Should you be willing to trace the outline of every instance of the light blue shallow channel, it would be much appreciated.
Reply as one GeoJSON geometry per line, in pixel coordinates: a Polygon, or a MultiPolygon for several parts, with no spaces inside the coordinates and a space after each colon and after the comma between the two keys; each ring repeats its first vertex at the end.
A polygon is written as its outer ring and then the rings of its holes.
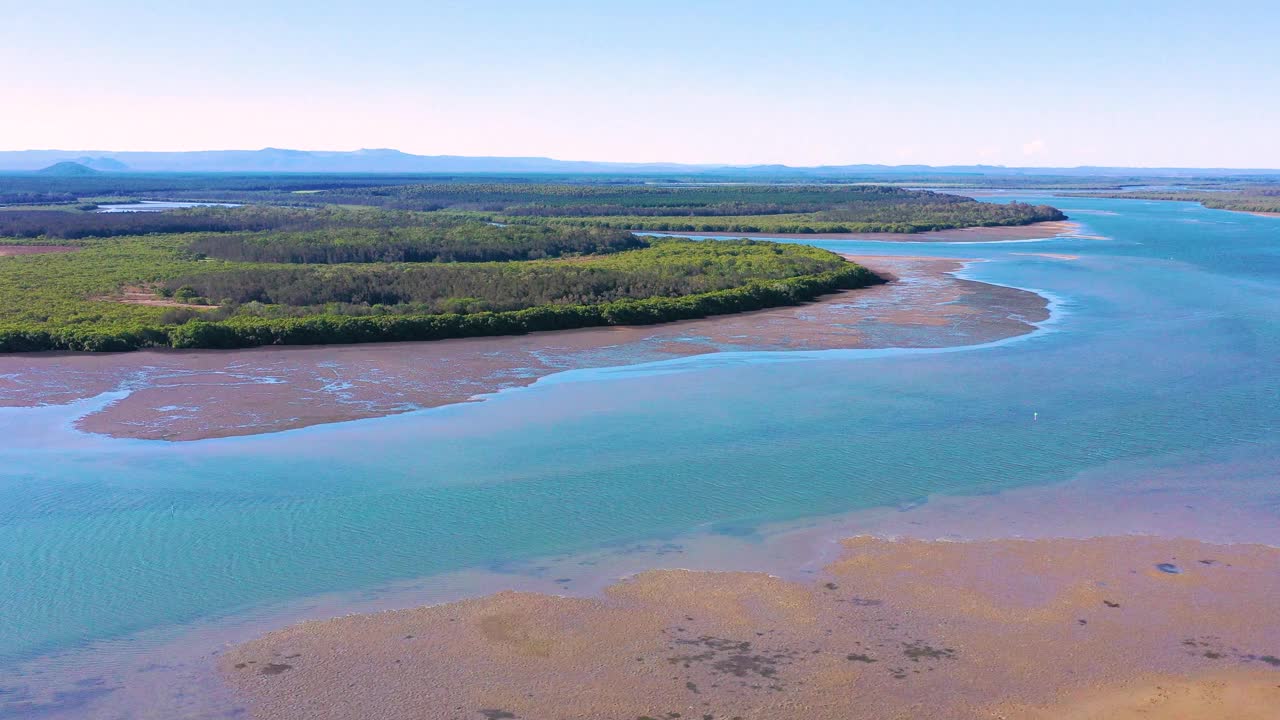
{"type": "MultiPolygon", "coordinates": [[[[73,432],[69,421],[106,397],[69,407],[0,410],[0,664],[150,629],[224,616],[320,593],[376,587],[391,581],[689,531],[699,526],[746,534],[762,523],[907,502],[935,493],[980,494],[1061,480],[1114,461],[1248,449],[1280,462],[1280,220],[1208,210],[1188,204],[1044,197],[1107,238],[971,245],[814,242],[836,250],[985,257],[966,272],[975,279],[1046,291],[1059,300],[1055,318],[1045,330],[1018,340],[962,350],[723,354],[647,365],[570,372],[473,404],[253,437],[179,443],[114,440],[73,432]],[[1029,251],[1080,255],[1072,262],[1024,254],[1029,251]]],[[[1273,476],[1248,501],[1260,507],[1280,508],[1273,476]]]]}

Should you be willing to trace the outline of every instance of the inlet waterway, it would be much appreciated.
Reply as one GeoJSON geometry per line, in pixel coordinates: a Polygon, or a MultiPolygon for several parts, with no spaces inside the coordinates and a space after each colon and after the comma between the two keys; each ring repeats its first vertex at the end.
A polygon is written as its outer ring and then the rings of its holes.
{"type": "MultiPolygon", "coordinates": [[[[1100,510],[1111,492],[1161,476],[1180,477],[1179,491],[1252,519],[1242,538],[1280,544],[1280,220],[1201,208],[1194,204],[1075,198],[1018,197],[1057,205],[1088,228],[1080,237],[978,244],[811,241],[839,252],[977,258],[965,277],[1042,292],[1053,299],[1053,316],[1038,332],[1013,340],[966,348],[712,354],[656,363],[563,372],[475,403],[269,434],[178,443],[107,438],[75,431],[73,419],[119,396],[110,394],[71,405],[0,409],[0,669],[17,679],[38,659],[198,623],[247,615],[329,593],[354,593],[469,570],[495,571],[536,558],[593,552],[638,543],[656,546],[695,536],[759,539],[761,526],[882,508],[909,508],[955,496],[995,505],[1030,489],[1088,481],[1100,510]]],[[[1180,534],[1200,534],[1194,514],[1180,534]]]]}

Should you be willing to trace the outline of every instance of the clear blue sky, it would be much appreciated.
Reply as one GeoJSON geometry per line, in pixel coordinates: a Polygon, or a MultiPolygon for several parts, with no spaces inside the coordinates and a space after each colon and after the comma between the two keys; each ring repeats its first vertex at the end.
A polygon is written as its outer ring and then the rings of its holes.
{"type": "Polygon", "coordinates": [[[835,1],[511,1],[213,2],[207,3],[76,0],[0,0],[0,149],[42,148],[140,150],[391,147],[422,154],[530,155],[599,160],[814,164],[879,163],[1280,167],[1280,1],[989,2],[835,1]]]}

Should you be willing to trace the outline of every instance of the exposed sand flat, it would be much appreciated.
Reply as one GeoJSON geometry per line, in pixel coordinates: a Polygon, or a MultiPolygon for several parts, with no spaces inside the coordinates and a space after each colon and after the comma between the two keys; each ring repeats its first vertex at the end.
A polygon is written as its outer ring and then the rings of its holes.
{"type": "Polygon", "coordinates": [[[1086,540],[1006,540],[960,543],[853,538],[823,576],[803,585],[756,573],[652,571],[611,586],[599,600],[509,592],[452,604],[300,624],[228,651],[221,669],[259,720],[377,718],[532,718],[538,719],[735,718],[967,718],[1254,717],[1245,713],[1271,707],[1280,678],[1280,625],[1274,622],[1280,579],[1280,549],[1253,545],[1217,546],[1186,540],[1118,537],[1086,540]],[[1227,709],[1239,715],[1178,715],[1201,708],[1227,709]],[[1166,714],[1139,714],[1146,707],[1166,714]]]}
{"type": "Polygon", "coordinates": [[[991,717],[1017,720],[1274,720],[1280,712],[1280,688],[1274,671],[1237,670],[1192,678],[1172,677],[1151,677],[1116,686],[1102,686],[1075,693],[1052,705],[1040,707],[1012,706],[993,708],[991,717]]]}
{"type": "Polygon", "coordinates": [[[215,308],[208,305],[198,305],[165,298],[157,294],[154,290],[142,287],[132,286],[123,288],[118,294],[91,298],[100,301],[159,307],[184,308],[200,311],[209,311],[215,308]]]}
{"type": "Polygon", "coordinates": [[[0,245],[0,257],[69,252],[78,250],[81,248],[70,246],[53,246],[17,245],[0,245]]]}
{"type": "Polygon", "coordinates": [[[699,231],[679,232],[675,231],[656,233],[673,236],[690,235],[700,237],[763,238],[793,237],[809,239],[863,240],[901,242],[995,242],[1015,240],[1040,239],[1064,235],[1093,239],[1097,236],[1076,235],[1082,228],[1077,222],[1068,221],[1048,221],[1019,226],[975,227],[914,233],[805,233],[801,234],[699,231]]]}
{"type": "Polygon", "coordinates": [[[373,417],[466,401],[481,394],[522,385],[563,369],[621,365],[729,350],[776,350],[893,347],[933,347],[981,343],[1027,333],[1048,316],[1045,299],[1031,292],[955,278],[952,274],[965,260],[879,256],[853,258],[894,281],[880,286],[833,294],[809,304],[653,326],[598,328],[515,336],[408,343],[261,348],[233,351],[146,351],[117,354],[0,354],[0,406],[64,403],[124,387],[132,391],[127,397],[80,420],[81,429],[114,436],[178,440],[261,433],[325,423],[373,417]]]}

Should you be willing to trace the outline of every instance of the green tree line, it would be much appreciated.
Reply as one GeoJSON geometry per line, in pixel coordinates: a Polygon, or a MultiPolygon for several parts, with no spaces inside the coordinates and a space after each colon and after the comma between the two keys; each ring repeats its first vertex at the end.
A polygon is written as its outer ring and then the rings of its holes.
{"type": "MultiPolygon", "coordinates": [[[[241,347],[263,344],[335,343],[476,336],[600,325],[660,322],[800,302],[837,289],[880,282],[872,273],[829,252],[808,246],[749,241],[705,242],[665,240],[637,250],[574,259],[471,264],[465,263],[350,264],[289,266],[195,259],[188,250],[189,235],[156,235],[95,240],[77,252],[0,258],[0,352],[55,350],[119,351],[148,347],[241,347]],[[304,305],[237,301],[206,310],[195,307],[169,308],[119,302],[114,296],[124,288],[166,287],[218,277],[263,280],[268,300],[287,299],[304,305]],[[401,302],[389,305],[367,302],[375,298],[348,294],[333,303],[334,295],[327,281],[303,288],[300,295],[277,299],[270,294],[300,289],[276,285],[294,273],[379,280],[397,290],[424,291],[428,296],[383,297],[401,302]],[[446,293],[401,278],[419,271],[453,273],[446,293]]],[[[375,282],[361,287],[383,292],[375,282]]]]}

